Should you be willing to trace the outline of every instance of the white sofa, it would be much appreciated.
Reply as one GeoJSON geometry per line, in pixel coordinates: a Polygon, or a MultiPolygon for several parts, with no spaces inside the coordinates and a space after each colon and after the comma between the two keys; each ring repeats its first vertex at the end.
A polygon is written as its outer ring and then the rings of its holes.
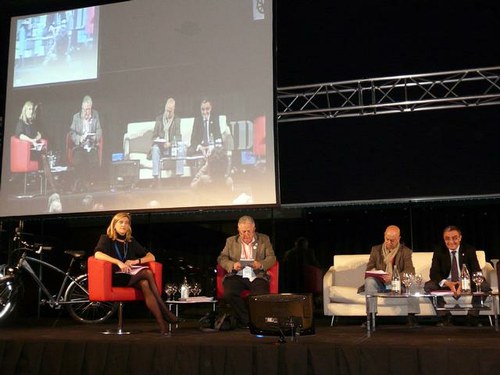
{"type": "MultiPolygon", "coordinates": [[[[124,158],[127,160],[139,160],[140,165],[139,174],[139,179],[148,179],[152,178],[152,161],[148,160],[147,156],[152,146],[153,132],[155,124],[155,121],[146,121],[140,122],[129,123],[127,127],[127,131],[124,136],[123,140],[124,158]]],[[[187,147],[189,147],[194,118],[181,118],[181,130],[182,140],[187,147]]],[[[162,177],[168,177],[164,169],[162,172],[162,177]]]]}
{"type": "MultiPolygon", "coordinates": [[[[123,143],[124,156],[125,160],[139,160],[140,164],[140,179],[152,179],[152,161],[146,158],[151,148],[153,131],[154,131],[155,121],[132,122],[127,125],[127,132],[124,134],[123,143]]],[[[191,137],[194,121],[194,117],[181,118],[180,122],[182,141],[187,150],[190,146],[191,137]]],[[[225,114],[218,117],[221,125],[221,133],[226,150],[232,150],[233,146],[230,129],[227,124],[227,120],[225,114]]],[[[163,178],[169,177],[169,171],[163,170],[161,172],[163,178]]]]}
{"type": "MultiPolygon", "coordinates": [[[[336,316],[366,316],[366,310],[365,295],[357,293],[358,287],[364,283],[364,275],[370,254],[357,254],[353,255],[334,255],[333,264],[323,277],[323,292],[324,314],[332,317],[332,325],[336,316]]],[[[400,316],[407,315],[407,304],[405,299],[378,299],[378,316],[400,316]]],[[[416,273],[422,274],[424,281],[428,280],[433,252],[413,252],[412,258],[416,273]]],[[[478,260],[483,273],[493,289],[498,291],[498,284],[496,274],[492,265],[485,260],[485,251],[477,251],[478,260]]],[[[435,315],[432,303],[426,298],[420,298],[420,315],[431,316],[435,315]]],[[[481,314],[489,314],[485,310],[481,314]]]]}

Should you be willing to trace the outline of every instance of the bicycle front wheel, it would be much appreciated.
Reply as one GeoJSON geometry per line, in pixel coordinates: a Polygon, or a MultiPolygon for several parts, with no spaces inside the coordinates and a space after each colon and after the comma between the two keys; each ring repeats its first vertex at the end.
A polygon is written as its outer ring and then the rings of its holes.
{"type": "Polygon", "coordinates": [[[11,279],[9,280],[5,280],[0,282],[0,322],[6,321],[12,314],[16,308],[19,297],[19,286],[15,280],[11,279]]]}
{"type": "Polygon", "coordinates": [[[69,285],[65,293],[65,298],[66,306],[70,316],[78,322],[87,323],[98,323],[106,320],[113,315],[117,308],[117,303],[111,302],[98,302],[89,300],[88,289],[88,276],[85,274],[77,277],[75,281],[69,285]]]}

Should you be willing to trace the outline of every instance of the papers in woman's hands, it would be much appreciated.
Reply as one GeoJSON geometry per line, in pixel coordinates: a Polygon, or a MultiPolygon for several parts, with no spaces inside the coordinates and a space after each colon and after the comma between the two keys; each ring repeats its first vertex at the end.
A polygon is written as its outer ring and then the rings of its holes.
{"type": "Polygon", "coordinates": [[[146,265],[142,265],[144,266],[131,266],[131,271],[129,272],[125,272],[120,270],[115,273],[121,273],[133,275],[137,274],[140,271],[144,269],[148,269],[150,267],[146,265]]]}
{"type": "Polygon", "coordinates": [[[384,283],[385,283],[385,279],[384,278],[387,274],[387,272],[380,270],[372,270],[370,271],[366,271],[365,274],[365,278],[370,277],[372,277],[378,279],[384,283]]]}

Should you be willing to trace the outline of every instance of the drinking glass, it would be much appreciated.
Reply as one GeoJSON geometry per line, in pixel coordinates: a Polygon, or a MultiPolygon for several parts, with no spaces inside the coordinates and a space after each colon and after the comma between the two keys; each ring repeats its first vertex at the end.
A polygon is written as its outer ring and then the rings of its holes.
{"type": "Polygon", "coordinates": [[[196,282],[192,284],[191,289],[192,292],[194,296],[198,296],[201,292],[201,287],[199,283],[196,282]]]}
{"type": "Polygon", "coordinates": [[[401,280],[403,284],[405,287],[406,294],[410,294],[410,288],[413,282],[413,277],[414,277],[411,273],[405,272],[401,274],[401,280]]]}
{"type": "Polygon", "coordinates": [[[178,289],[177,284],[173,283],[171,284],[172,286],[172,300],[175,300],[175,295],[178,291],[178,289]]]}
{"type": "Polygon", "coordinates": [[[164,288],[166,295],[167,293],[167,300],[171,301],[172,299],[173,294],[175,294],[176,290],[173,290],[177,288],[175,288],[175,284],[170,283],[166,283],[168,284],[165,284],[165,290],[164,288]]]}
{"type": "Polygon", "coordinates": [[[484,280],[484,277],[481,271],[477,271],[479,272],[474,272],[472,275],[472,279],[476,285],[476,292],[479,293],[481,292],[481,286],[484,280]]]}
{"type": "Polygon", "coordinates": [[[422,290],[422,289],[424,285],[423,279],[421,274],[415,274],[414,277],[414,282],[416,286],[419,291],[422,290]]]}

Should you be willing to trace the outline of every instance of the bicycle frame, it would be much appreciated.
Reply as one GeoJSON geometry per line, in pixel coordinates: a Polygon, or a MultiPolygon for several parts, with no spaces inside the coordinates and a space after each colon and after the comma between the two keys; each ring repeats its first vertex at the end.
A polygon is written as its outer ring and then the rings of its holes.
{"type": "MultiPolygon", "coordinates": [[[[72,272],[73,266],[83,260],[85,255],[85,251],[64,251],[72,257],[66,271],[41,259],[28,256],[29,250],[39,255],[44,251],[52,249],[39,244],[32,245],[20,240],[22,246],[14,250],[20,254],[18,260],[10,265],[0,265],[0,323],[5,320],[16,310],[16,306],[22,293],[22,286],[21,273],[26,272],[37,285],[39,292],[39,299],[38,306],[47,305],[51,308],[59,310],[64,306],[72,318],[81,323],[99,323],[108,319],[116,311],[118,304],[113,302],[90,301],[88,291],[88,275],[84,273],[72,272]],[[42,280],[41,269],[51,270],[57,275],[64,276],[56,294],[52,294],[42,280]],[[35,264],[39,266],[40,270],[39,276],[33,268],[35,264]]],[[[57,288],[51,286],[52,291],[57,288]]]]}
{"type": "Polygon", "coordinates": [[[73,257],[66,272],[55,266],[40,259],[27,256],[25,250],[17,263],[17,269],[26,271],[32,278],[40,288],[48,300],[40,300],[41,305],[47,303],[50,307],[55,308],[62,306],[60,305],[75,303],[75,302],[63,300],[63,295],[69,285],[76,282],[76,279],[81,275],[73,276],[70,274],[70,270],[75,260],[73,257]],[[50,269],[64,276],[64,278],[58,292],[55,296],[51,294],[42,281],[37,275],[31,266],[29,262],[34,262],[50,269]]]}

